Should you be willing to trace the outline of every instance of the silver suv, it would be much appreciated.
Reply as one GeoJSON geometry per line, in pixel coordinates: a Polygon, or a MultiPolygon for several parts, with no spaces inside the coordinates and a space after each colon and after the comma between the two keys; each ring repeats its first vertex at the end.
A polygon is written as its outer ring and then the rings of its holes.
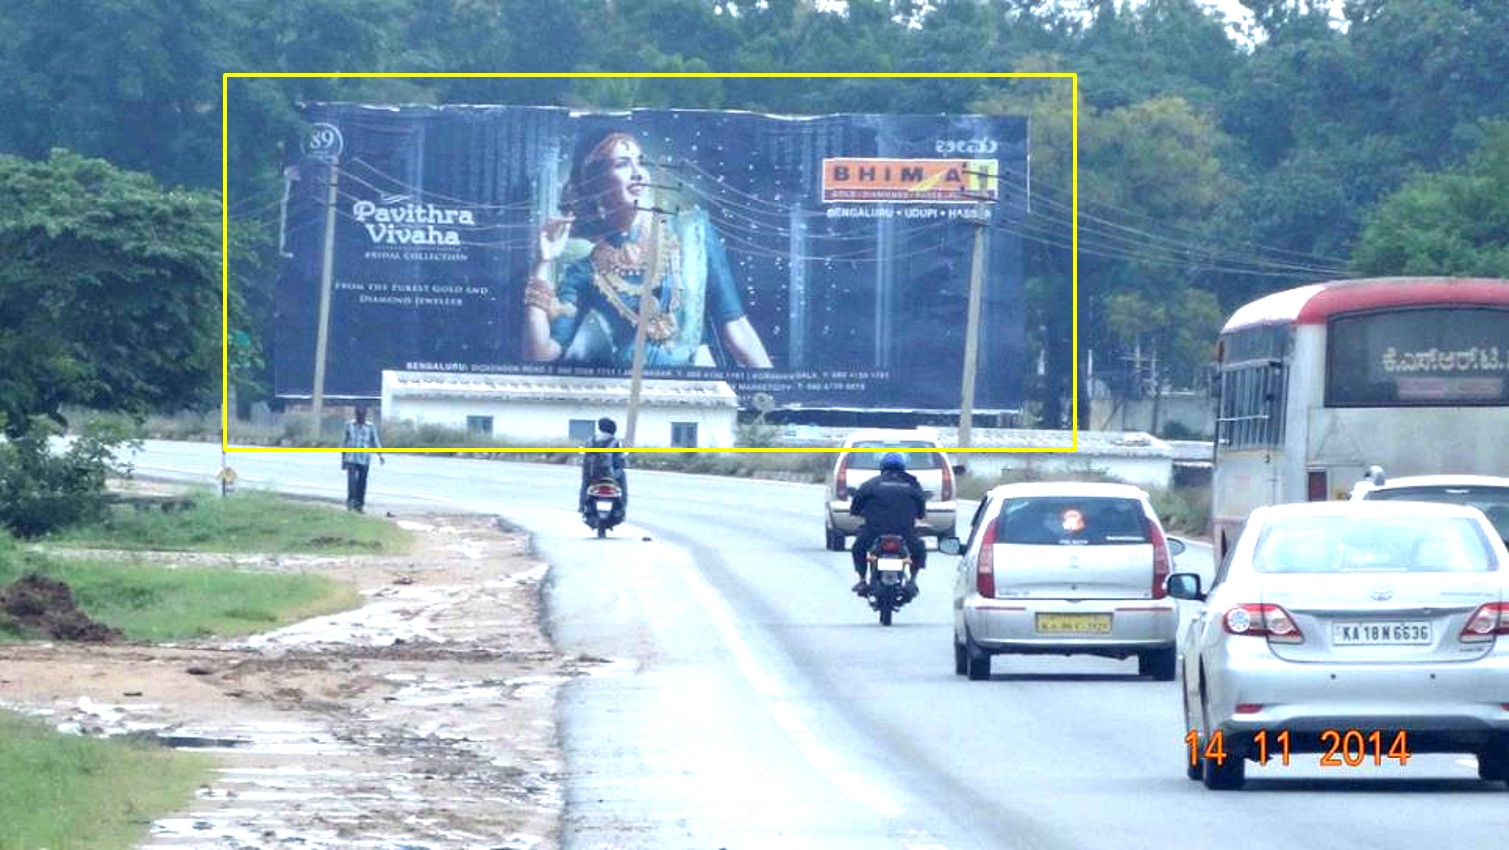
{"type": "Polygon", "coordinates": [[[849,513],[853,493],[864,483],[879,474],[881,459],[889,452],[900,452],[906,459],[907,471],[917,478],[920,485],[928,493],[927,518],[919,521],[916,531],[920,535],[942,538],[954,535],[956,524],[955,472],[941,444],[931,431],[923,429],[862,429],[851,432],[845,440],[843,452],[838,453],[826,486],[825,513],[826,548],[833,552],[846,549],[846,537],[857,533],[863,520],[849,513]]]}
{"type": "Polygon", "coordinates": [[[1145,491],[1132,485],[1079,482],[1044,482],[1003,485],[988,491],[972,521],[968,541],[941,540],[940,551],[961,555],[953,596],[955,673],[977,680],[989,679],[993,654],[1087,654],[1122,659],[1137,655],[1140,673],[1162,681],[1175,678],[1179,611],[1164,587],[1176,556],[1184,551],[1184,542],[1167,538],[1145,491]]]}
{"type": "Polygon", "coordinates": [[[1455,504],[1473,507],[1483,512],[1500,536],[1509,545],[1509,477],[1470,475],[1436,475],[1404,476],[1388,480],[1381,470],[1374,469],[1374,474],[1357,485],[1352,491],[1351,500],[1403,500],[1455,504]]]}

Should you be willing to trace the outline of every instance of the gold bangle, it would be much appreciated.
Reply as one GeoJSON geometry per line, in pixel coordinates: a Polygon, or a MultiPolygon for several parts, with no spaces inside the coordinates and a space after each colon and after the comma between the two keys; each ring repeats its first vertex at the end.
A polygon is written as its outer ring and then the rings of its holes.
{"type": "Polygon", "coordinates": [[[553,287],[547,282],[537,277],[530,279],[526,285],[524,293],[524,302],[527,307],[536,307],[545,312],[549,320],[554,320],[562,315],[575,315],[575,305],[562,303],[558,298],[553,287]]]}

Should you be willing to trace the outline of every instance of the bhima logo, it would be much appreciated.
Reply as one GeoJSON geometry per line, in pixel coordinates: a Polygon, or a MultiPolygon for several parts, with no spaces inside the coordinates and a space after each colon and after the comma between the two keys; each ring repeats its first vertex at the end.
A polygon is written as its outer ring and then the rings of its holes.
{"type": "Polygon", "coordinates": [[[996,159],[898,159],[876,158],[827,158],[823,164],[823,199],[824,203],[873,202],[947,204],[994,200],[997,196],[996,178],[998,167],[996,159]]]}
{"type": "Polygon", "coordinates": [[[364,227],[373,244],[400,246],[418,245],[425,246],[461,246],[460,232],[451,226],[475,227],[476,222],[472,211],[411,202],[408,195],[383,195],[378,202],[359,200],[352,205],[352,217],[364,227]]]}

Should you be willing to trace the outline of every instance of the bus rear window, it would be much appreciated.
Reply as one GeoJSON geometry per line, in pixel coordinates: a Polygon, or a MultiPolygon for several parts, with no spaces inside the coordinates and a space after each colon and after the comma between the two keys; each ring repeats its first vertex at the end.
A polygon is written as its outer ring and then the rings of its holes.
{"type": "Polygon", "coordinates": [[[1476,305],[1472,307],[1421,307],[1336,316],[1328,322],[1325,405],[1331,407],[1509,405],[1509,309],[1476,305]]]}

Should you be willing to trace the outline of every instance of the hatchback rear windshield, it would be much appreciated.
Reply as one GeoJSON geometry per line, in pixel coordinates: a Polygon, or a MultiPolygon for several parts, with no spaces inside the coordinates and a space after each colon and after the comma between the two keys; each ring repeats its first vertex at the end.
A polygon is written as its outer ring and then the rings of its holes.
{"type": "Polygon", "coordinates": [[[934,451],[916,451],[915,449],[931,449],[933,444],[923,441],[900,441],[896,442],[862,441],[854,444],[848,457],[848,468],[858,470],[878,470],[885,455],[891,452],[896,452],[904,456],[908,470],[937,468],[943,465],[934,451]]]}
{"type": "Polygon", "coordinates": [[[1484,513],[1502,538],[1509,540],[1509,488],[1488,486],[1416,486],[1381,489],[1369,492],[1365,498],[1371,500],[1397,500],[1420,501],[1465,505],[1477,508],[1484,513]]]}
{"type": "Polygon", "coordinates": [[[999,515],[997,543],[1033,545],[1120,545],[1149,543],[1148,524],[1141,502],[1134,499],[1110,497],[1076,497],[1055,496],[1006,499],[999,515]]]}
{"type": "Polygon", "coordinates": [[[1477,524],[1465,518],[1419,517],[1360,518],[1356,517],[1306,517],[1285,520],[1266,527],[1257,543],[1253,564],[1259,572],[1271,573],[1424,572],[1484,572],[1496,568],[1486,540],[1477,524]]]}

